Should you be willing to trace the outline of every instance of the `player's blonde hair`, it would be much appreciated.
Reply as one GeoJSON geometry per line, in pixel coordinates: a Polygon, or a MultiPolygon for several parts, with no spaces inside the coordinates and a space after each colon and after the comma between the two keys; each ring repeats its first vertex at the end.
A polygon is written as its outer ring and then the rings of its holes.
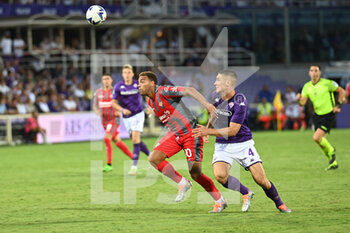
{"type": "Polygon", "coordinates": [[[129,64],[125,64],[123,67],[123,69],[131,69],[129,70],[133,71],[133,66],[129,64]]]}
{"type": "Polygon", "coordinates": [[[223,70],[218,73],[220,74],[225,78],[230,81],[231,81],[233,87],[235,87],[237,82],[237,75],[235,71],[231,70],[223,70]]]}

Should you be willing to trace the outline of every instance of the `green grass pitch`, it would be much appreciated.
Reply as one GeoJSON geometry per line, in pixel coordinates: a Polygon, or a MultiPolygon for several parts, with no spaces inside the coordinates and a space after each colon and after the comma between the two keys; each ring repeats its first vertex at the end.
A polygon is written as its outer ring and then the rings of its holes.
{"type": "MultiPolygon", "coordinates": [[[[147,186],[148,179],[145,174],[153,171],[146,167],[137,178],[143,181],[146,187],[136,189],[136,204],[124,204],[124,182],[125,178],[123,164],[129,159],[114,147],[114,171],[103,175],[103,192],[120,192],[120,204],[92,204],[90,193],[90,165],[92,160],[105,160],[104,151],[91,151],[90,142],[80,143],[45,145],[27,145],[12,147],[0,147],[0,232],[318,232],[350,232],[350,130],[333,130],[328,138],[337,149],[338,170],[326,172],[327,160],[312,139],[313,131],[295,132],[254,132],[255,145],[264,162],[264,167],[269,179],[273,181],[279,192],[283,201],[294,211],[290,214],[283,214],[278,211],[271,200],[266,197],[262,189],[255,184],[249,173],[241,169],[240,176],[242,183],[251,188],[256,194],[248,213],[241,213],[241,204],[230,204],[222,214],[207,214],[213,204],[200,204],[196,193],[204,191],[195,181],[189,198],[180,204],[165,204],[157,201],[158,193],[176,195],[177,189],[167,180],[160,178],[152,185],[147,186]]],[[[203,171],[214,180],[211,164],[214,142],[214,138],[210,138],[212,142],[204,147],[203,171]]],[[[169,160],[185,164],[185,153],[181,152],[169,160]]],[[[145,138],[145,142],[151,147],[155,144],[156,138],[145,138]]],[[[186,177],[190,177],[185,169],[178,170],[186,177]]],[[[220,191],[227,192],[224,188],[215,181],[220,191]]],[[[126,144],[131,148],[131,140],[125,140],[126,144]]],[[[146,160],[146,156],[141,155],[141,160],[146,160]]]]}

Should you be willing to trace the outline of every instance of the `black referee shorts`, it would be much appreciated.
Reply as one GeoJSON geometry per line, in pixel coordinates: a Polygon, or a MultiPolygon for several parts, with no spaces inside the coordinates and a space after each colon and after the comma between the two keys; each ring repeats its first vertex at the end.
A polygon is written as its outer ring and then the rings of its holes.
{"type": "Polygon", "coordinates": [[[335,122],[335,114],[332,112],[329,113],[324,115],[317,115],[316,112],[313,116],[313,121],[315,126],[315,130],[317,130],[319,128],[327,133],[329,133],[331,128],[334,126],[335,122]]]}

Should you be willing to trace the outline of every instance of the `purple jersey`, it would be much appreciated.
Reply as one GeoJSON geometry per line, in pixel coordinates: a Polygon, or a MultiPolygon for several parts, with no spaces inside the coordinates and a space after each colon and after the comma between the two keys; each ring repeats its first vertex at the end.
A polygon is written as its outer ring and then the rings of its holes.
{"type": "Polygon", "coordinates": [[[141,95],[140,95],[138,87],[138,81],[133,79],[133,83],[130,85],[126,85],[124,81],[121,81],[116,84],[114,88],[114,92],[113,99],[117,100],[121,107],[125,108],[131,111],[131,114],[127,116],[123,116],[124,118],[128,118],[137,114],[143,111],[143,107],[141,95]]]}
{"type": "Polygon", "coordinates": [[[216,137],[216,143],[238,143],[246,141],[252,139],[252,134],[248,126],[248,103],[244,95],[240,93],[236,93],[232,98],[226,101],[219,97],[215,98],[214,106],[217,108],[218,114],[218,118],[214,124],[214,128],[218,129],[221,128],[225,128],[229,127],[231,121],[235,123],[242,125],[239,131],[236,136],[228,137],[216,137]]]}

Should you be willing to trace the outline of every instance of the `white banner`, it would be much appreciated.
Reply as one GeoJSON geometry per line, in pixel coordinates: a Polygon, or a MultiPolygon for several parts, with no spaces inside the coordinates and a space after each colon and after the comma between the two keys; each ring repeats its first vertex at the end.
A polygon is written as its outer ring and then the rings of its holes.
{"type": "MultiPolygon", "coordinates": [[[[69,113],[61,114],[39,115],[39,124],[41,127],[46,129],[47,133],[48,141],[52,143],[70,142],[79,141],[94,141],[103,139],[104,135],[104,129],[103,129],[100,117],[93,113],[83,112],[85,113],[69,113]]],[[[129,136],[128,132],[127,132],[123,123],[122,117],[120,121],[120,126],[118,130],[120,138],[128,138],[129,136]]],[[[42,140],[41,134],[38,134],[38,143],[43,143],[43,138],[42,140]]]]}

